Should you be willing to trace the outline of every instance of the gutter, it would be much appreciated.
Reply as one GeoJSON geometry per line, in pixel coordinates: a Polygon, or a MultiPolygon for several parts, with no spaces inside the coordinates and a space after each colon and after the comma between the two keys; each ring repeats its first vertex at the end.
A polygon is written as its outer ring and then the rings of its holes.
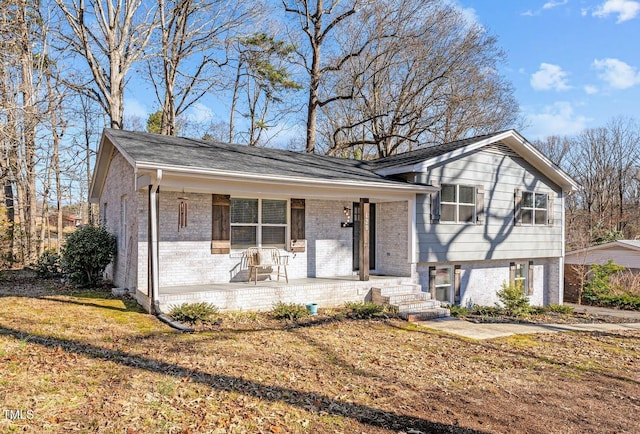
{"type": "Polygon", "coordinates": [[[203,168],[183,167],[164,165],[160,165],[147,162],[138,162],[135,167],[139,170],[158,170],[163,171],[168,174],[175,174],[201,176],[206,176],[212,179],[216,179],[240,181],[269,182],[279,184],[292,183],[303,186],[320,187],[371,189],[371,188],[397,191],[430,193],[438,190],[431,186],[416,184],[412,184],[382,179],[380,181],[352,180],[338,179],[332,180],[317,178],[310,178],[294,176],[286,176],[262,174],[242,173],[232,171],[214,170],[203,168]]]}

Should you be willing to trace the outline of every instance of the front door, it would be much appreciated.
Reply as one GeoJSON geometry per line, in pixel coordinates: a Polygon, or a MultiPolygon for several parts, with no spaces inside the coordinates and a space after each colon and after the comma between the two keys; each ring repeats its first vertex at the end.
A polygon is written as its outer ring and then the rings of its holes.
{"type": "MultiPolygon", "coordinates": [[[[360,230],[360,222],[361,218],[360,207],[360,202],[353,202],[353,249],[352,247],[353,254],[353,271],[359,271],[359,252],[360,230]]],[[[376,269],[375,247],[376,243],[375,234],[375,221],[376,209],[374,203],[370,203],[370,214],[369,237],[369,266],[370,270],[376,269]]]]}

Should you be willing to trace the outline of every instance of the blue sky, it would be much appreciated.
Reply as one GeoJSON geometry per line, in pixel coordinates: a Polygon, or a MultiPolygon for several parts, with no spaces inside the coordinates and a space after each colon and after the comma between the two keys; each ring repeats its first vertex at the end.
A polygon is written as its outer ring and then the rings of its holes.
{"type": "Polygon", "coordinates": [[[520,131],[529,139],[541,139],[550,135],[573,135],[587,128],[604,126],[615,116],[625,116],[640,119],[640,1],[627,0],[454,0],[469,16],[498,38],[498,43],[507,53],[507,61],[500,71],[514,85],[516,98],[526,119],[527,126],[520,131]]]}
{"type": "MultiPolygon", "coordinates": [[[[541,139],[550,135],[575,135],[584,129],[605,126],[613,117],[624,116],[640,119],[640,0],[446,0],[461,7],[468,17],[486,28],[488,32],[498,38],[498,44],[506,53],[507,59],[500,71],[515,87],[515,95],[525,119],[525,126],[519,131],[530,140],[541,139]]],[[[158,107],[152,98],[152,89],[125,94],[125,113],[140,116],[144,119],[158,107]]],[[[196,120],[227,121],[229,108],[207,96],[191,109],[189,115],[196,120]]],[[[303,128],[291,128],[288,134],[303,134],[303,128]]]]}

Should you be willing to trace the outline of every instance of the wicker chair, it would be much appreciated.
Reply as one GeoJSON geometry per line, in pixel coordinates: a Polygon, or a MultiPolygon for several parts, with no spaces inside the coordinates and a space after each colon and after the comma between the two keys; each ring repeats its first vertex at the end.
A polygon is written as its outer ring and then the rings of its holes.
{"type": "Polygon", "coordinates": [[[249,272],[249,282],[253,279],[257,286],[258,275],[263,275],[271,277],[275,273],[279,282],[280,276],[284,276],[288,284],[288,275],[287,271],[288,259],[288,255],[281,255],[279,248],[267,247],[251,247],[247,249],[246,254],[249,272]],[[280,272],[282,268],[283,273],[280,272]]]}

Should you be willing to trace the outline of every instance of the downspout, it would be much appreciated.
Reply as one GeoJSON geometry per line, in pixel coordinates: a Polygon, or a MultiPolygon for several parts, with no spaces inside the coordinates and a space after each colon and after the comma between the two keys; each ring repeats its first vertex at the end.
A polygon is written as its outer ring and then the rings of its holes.
{"type": "Polygon", "coordinates": [[[571,192],[566,193],[562,190],[561,211],[561,216],[562,220],[561,222],[562,232],[561,255],[559,262],[559,276],[558,299],[558,304],[564,304],[564,273],[565,247],[566,224],[565,217],[565,196],[571,192]]]}
{"type": "Polygon", "coordinates": [[[163,173],[161,169],[157,169],[155,180],[151,187],[149,195],[150,222],[149,223],[150,231],[149,248],[151,273],[151,296],[150,313],[155,314],[160,314],[158,299],[159,299],[159,276],[158,231],[158,208],[159,188],[162,178],[163,173]]]}

